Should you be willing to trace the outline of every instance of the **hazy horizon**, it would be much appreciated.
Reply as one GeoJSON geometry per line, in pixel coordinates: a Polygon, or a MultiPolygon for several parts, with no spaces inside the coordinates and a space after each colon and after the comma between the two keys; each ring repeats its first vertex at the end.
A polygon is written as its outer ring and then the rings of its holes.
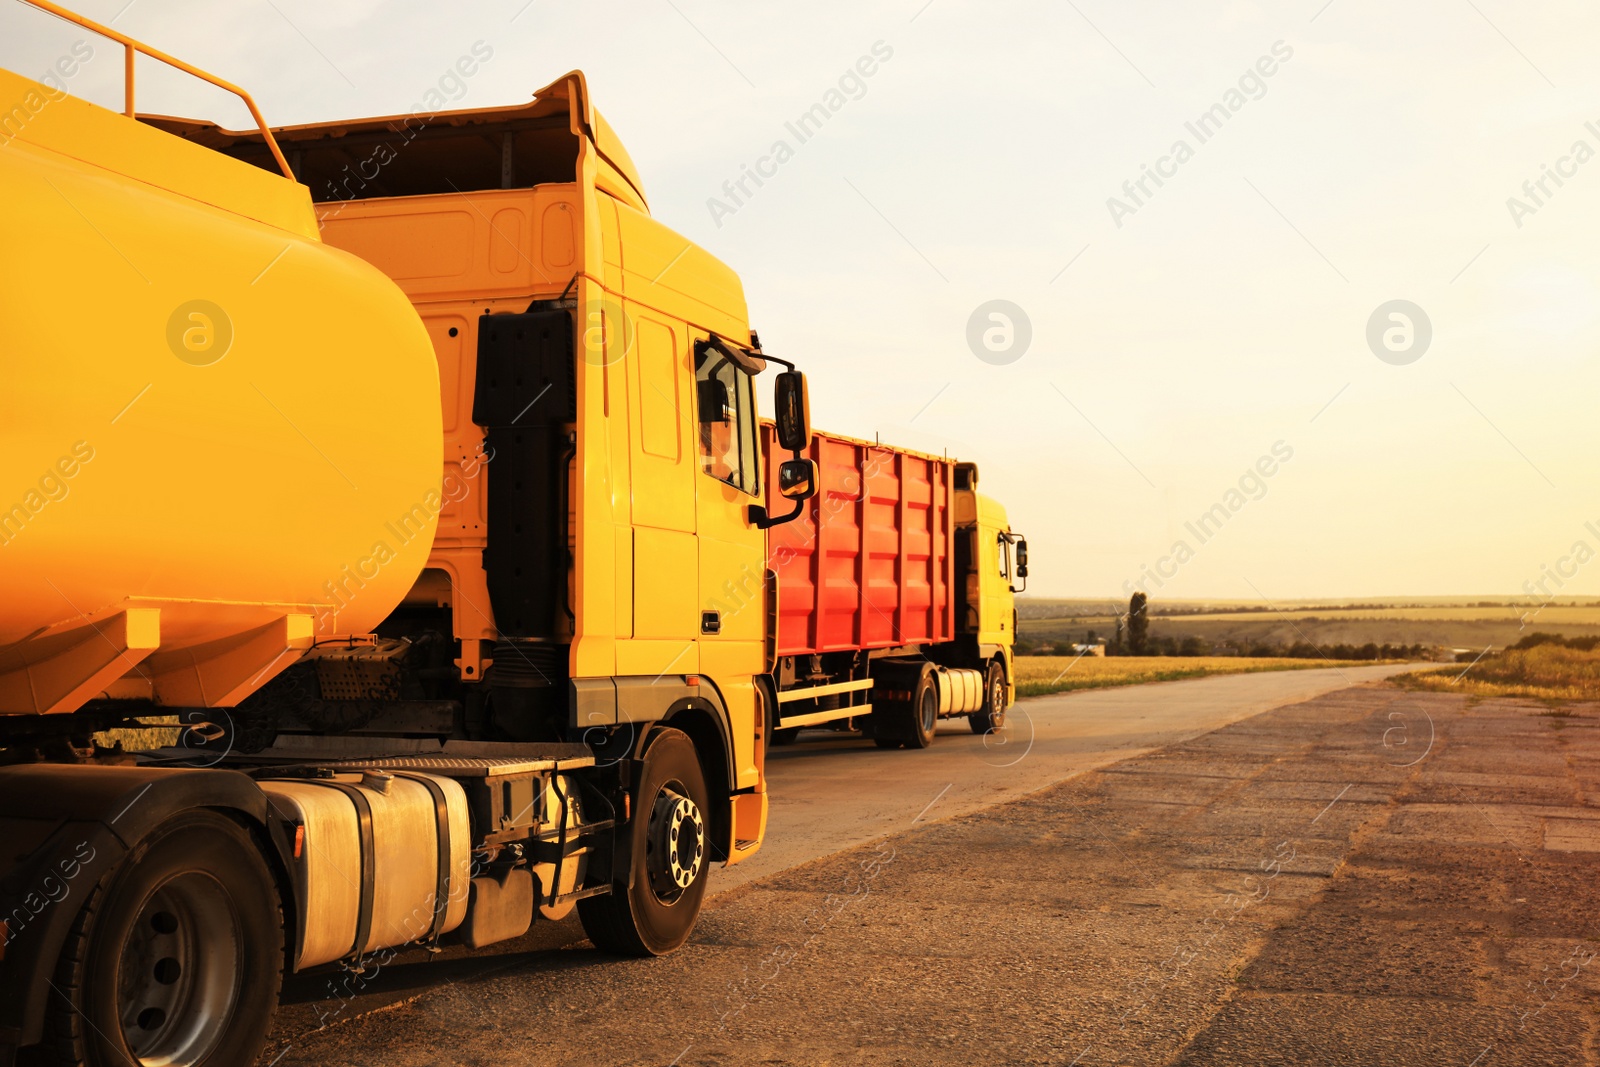
{"type": "MultiPolygon", "coordinates": [[[[1326,603],[1398,604],[1403,602],[1446,601],[1451,602],[1480,600],[1520,606],[1527,602],[1527,594],[1382,594],[1318,596],[1293,593],[1272,599],[1276,602],[1290,601],[1302,603],[1315,601],[1326,603]]],[[[1150,603],[1230,603],[1267,605],[1268,601],[1253,597],[1162,596],[1148,598],[1150,603]]],[[[1122,598],[1114,596],[1036,594],[1030,591],[1018,595],[1017,601],[1123,602],[1122,598]]],[[[1600,604],[1600,595],[1560,595],[1545,602],[1554,606],[1571,602],[1600,604]]]]}

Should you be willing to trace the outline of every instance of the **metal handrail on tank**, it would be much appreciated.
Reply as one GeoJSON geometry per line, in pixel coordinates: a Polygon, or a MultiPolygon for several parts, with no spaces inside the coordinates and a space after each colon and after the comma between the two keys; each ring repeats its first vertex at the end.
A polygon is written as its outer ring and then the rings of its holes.
{"type": "Polygon", "coordinates": [[[246,91],[193,66],[47,0],[18,0],[123,45],[125,52],[125,115],[135,119],[135,55],[141,53],[233,94],[245,104],[284,176],[294,181],[295,177],[255,102],[246,91]]]}

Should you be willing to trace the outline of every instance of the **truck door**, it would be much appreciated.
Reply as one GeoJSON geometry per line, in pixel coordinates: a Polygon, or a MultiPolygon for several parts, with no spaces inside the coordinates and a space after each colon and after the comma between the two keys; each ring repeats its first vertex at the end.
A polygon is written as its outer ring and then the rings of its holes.
{"type": "Polygon", "coordinates": [[[699,659],[701,672],[713,679],[722,691],[732,721],[737,772],[743,786],[755,781],[754,744],[755,697],[751,679],[763,671],[763,578],[765,566],[765,535],[749,522],[747,509],[761,502],[761,467],[752,377],[715,348],[698,342],[694,350],[695,415],[698,461],[695,492],[699,560],[699,659]]]}
{"type": "Polygon", "coordinates": [[[632,397],[629,442],[629,476],[632,528],[633,615],[631,639],[618,645],[617,672],[624,675],[696,674],[700,669],[697,656],[699,621],[696,611],[699,561],[696,545],[695,484],[697,466],[690,418],[690,346],[685,326],[629,305],[634,328],[635,357],[622,360],[632,397]]]}
{"type": "Polygon", "coordinates": [[[981,556],[980,568],[982,595],[980,641],[986,643],[1006,643],[1010,638],[1012,603],[1011,589],[1013,565],[1010,542],[1003,532],[991,526],[981,525],[978,530],[981,556]]]}

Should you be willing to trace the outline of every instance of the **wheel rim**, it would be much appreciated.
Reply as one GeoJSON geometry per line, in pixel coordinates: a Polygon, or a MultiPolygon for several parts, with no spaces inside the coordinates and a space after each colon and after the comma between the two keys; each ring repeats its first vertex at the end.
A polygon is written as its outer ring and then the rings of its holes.
{"type": "Polygon", "coordinates": [[[118,975],[118,1014],[124,1040],[140,1064],[180,1067],[199,1063],[215,1048],[230,1020],[242,981],[242,930],[224,889],[210,876],[190,871],[165,882],[145,901],[124,944],[118,975]]]}
{"type": "Polygon", "coordinates": [[[936,694],[931,685],[923,694],[920,711],[922,731],[926,734],[934,733],[936,726],[938,707],[936,694]]]}
{"type": "Polygon", "coordinates": [[[991,688],[989,717],[991,729],[998,729],[1003,726],[1005,717],[1005,707],[1004,703],[1005,691],[1003,679],[997,674],[994,679],[991,688]]]}
{"type": "Polygon", "coordinates": [[[681,783],[673,782],[663,786],[653,805],[650,824],[647,863],[650,884],[655,896],[664,903],[674,903],[692,885],[704,866],[706,837],[704,816],[681,783]]]}

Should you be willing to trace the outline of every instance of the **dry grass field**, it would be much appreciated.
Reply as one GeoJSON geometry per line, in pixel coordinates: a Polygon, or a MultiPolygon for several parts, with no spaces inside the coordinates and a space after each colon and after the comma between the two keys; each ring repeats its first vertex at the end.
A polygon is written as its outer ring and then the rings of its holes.
{"type": "MultiPolygon", "coordinates": [[[[1217,605],[1221,610],[1198,610],[1206,606],[1152,601],[1151,638],[1194,636],[1215,647],[1230,645],[1246,648],[1257,644],[1287,647],[1303,641],[1326,649],[1342,643],[1358,647],[1367,643],[1478,649],[1508,647],[1536,630],[1571,638],[1600,634],[1600,605],[1585,603],[1520,604],[1509,598],[1499,605],[1421,603],[1389,606],[1372,604],[1352,606],[1283,605],[1281,611],[1262,605],[1217,605]]],[[[1050,602],[1040,602],[1020,618],[1020,637],[1035,644],[1059,644],[1082,640],[1088,630],[1107,640],[1116,633],[1117,620],[1102,603],[1055,602],[1057,613],[1049,613],[1050,602]]]]}
{"type": "MultiPolygon", "coordinates": [[[[1194,616],[1245,615],[1278,612],[1305,612],[1322,615],[1345,612],[1400,611],[1407,612],[1443,610],[1458,618],[1475,609],[1535,610],[1540,600],[1525,594],[1454,597],[1425,596],[1351,599],[1327,598],[1289,598],[1270,601],[1258,599],[1222,599],[1200,600],[1165,597],[1156,591],[1151,597],[1152,609],[1158,613],[1194,616]]],[[[1024,596],[1017,599],[1017,607],[1022,619],[1058,619],[1070,617],[1111,617],[1127,609],[1127,598],[1055,598],[1024,596]]],[[[1600,599],[1563,596],[1549,600],[1546,610],[1577,607],[1600,611],[1600,599]]]]}
{"type": "Polygon", "coordinates": [[[120,741],[125,751],[138,752],[176,745],[182,729],[175,716],[151,717],[148,722],[166,722],[172,724],[137,728],[115,729],[94,734],[94,739],[102,745],[109,747],[120,741]]]}
{"type": "Polygon", "coordinates": [[[1511,649],[1486,656],[1471,665],[1453,665],[1444,669],[1399,675],[1390,680],[1393,684],[1416,690],[1463,693],[1480,697],[1521,696],[1552,702],[1600,699],[1600,650],[1586,651],[1545,644],[1528,649],[1511,649]]]}
{"type": "Polygon", "coordinates": [[[1600,626],[1600,607],[1585,605],[1550,605],[1540,608],[1536,603],[1523,606],[1426,606],[1378,608],[1303,609],[1295,610],[1206,613],[1174,617],[1173,621],[1226,621],[1274,619],[1299,621],[1312,620],[1410,620],[1430,622],[1447,621],[1509,621],[1547,628],[1554,626],[1600,626]]]}
{"type": "Polygon", "coordinates": [[[1017,692],[1020,697],[1084,689],[1132,685],[1220,674],[1252,673],[1266,671],[1315,669],[1333,666],[1371,666],[1373,661],[1334,661],[1319,659],[1228,657],[1166,657],[1033,656],[1016,658],[1017,692]]]}

